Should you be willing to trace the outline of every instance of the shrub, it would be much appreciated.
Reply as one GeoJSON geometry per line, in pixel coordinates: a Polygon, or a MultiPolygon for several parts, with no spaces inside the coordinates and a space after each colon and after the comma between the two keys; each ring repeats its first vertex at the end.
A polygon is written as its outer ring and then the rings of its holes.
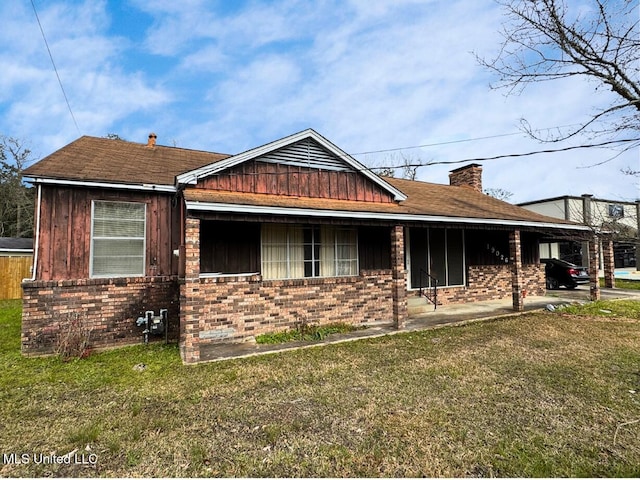
{"type": "Polygon", "coordinates": [[[90,355],[89,343],[92,330],[83,324],[79,314],[75,313],[67,317],[67,321],[63,322],[58,337],[55,353],[64,361],[68,361],[74,358],[85,358],[90,355]]]}

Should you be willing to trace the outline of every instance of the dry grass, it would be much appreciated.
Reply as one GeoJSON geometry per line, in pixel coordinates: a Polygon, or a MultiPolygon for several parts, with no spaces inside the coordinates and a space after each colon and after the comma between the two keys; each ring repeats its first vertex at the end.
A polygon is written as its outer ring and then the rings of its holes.
{"type": "Polygon", "coordinates": [[[271,355],[190,367],[181,366],[176,347],[144,346],[121,349],[66,363],[55,358],[23,359],[17,351],[15,308],[0,306],[0,418],[0,453],[44,453],[91,452],[97,456],[96,466],[36,465],[0,465],[0,476],[250,476],[326,477],[509,476],[640,476],[640,423],[629,423],[640,417],[640,320],[634,314],[635,303],[600,303],[612,314],[539,314],[271,355]],[[148,366],[140,373],[131,368],[140,362],[148,366]]]}

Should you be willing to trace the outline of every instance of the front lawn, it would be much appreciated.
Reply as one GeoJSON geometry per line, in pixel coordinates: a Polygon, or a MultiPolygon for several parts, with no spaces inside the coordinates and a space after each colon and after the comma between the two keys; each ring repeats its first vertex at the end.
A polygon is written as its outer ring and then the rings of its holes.
{"type": "MultiPolygon", "coordinates": [[[[625,289],[640,290],[640,280],[635,280],[616,278],[615,281],[615,288],[625,289]]],[[[604,278],[600,278],[600,286],[603,287],[605,286],[604,278]]]]}
{"type": "Polygon", "coordinates": [[[57,357],[31,359],[20,357],[19,302],[0,302],[0,476],[418,477],[507,476],[508,477],[640,476],[640,320],[638,302],[603,302],[570,311],[542,313],[268,355],[260,357],[183,367],[176,346],[138,346],[93,355],[83,360],[62,363],[57,357]],[[61,464],[42,463],[43,458],[62,458],[61,464]],[[70,465],[63,458],[52,456],[72,453],[70,465]]]}

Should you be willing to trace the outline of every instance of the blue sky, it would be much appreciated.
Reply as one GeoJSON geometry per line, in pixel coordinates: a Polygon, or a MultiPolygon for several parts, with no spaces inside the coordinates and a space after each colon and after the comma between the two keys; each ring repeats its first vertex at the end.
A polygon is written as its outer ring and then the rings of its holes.
{"type": "MultiPolygon", "coordinates": [[[[495,78],[478,64],[472,53],[487,57],[495,55],[500,43],[499,29],[505,17],[493,1],[365,0],[276,0],[272,1],[188,0],[34,0],[78,127],[73,122],[54,72],[29,0],[12,0],[0,4],[0,18],[4,19],[0,40],[0,134],[24,139],[39,159],[83,135],[103,136],[113,132],[130,141],[145,142],[149,131],[157,132],[159,144],[234,154],[311,127],[365,164],[377,166],[413,161],[448,161],[532,151],[551,147],[529,139],[518,130],[521,117],[539,129],[575,124],[588,117],[595,106],[609,104],[611,94],[577,78],[535,85],[514,97],[488,87],[495,78]]],[[[616,156],[612,149],[591,149],[484,162],[484,188],[500,188],[513,192],[513,203],[561,195],[591,193],[606,199],[632,200],[639,197],[638,183],[619,169],[640,164],[639,150],[629,151],[602,165],[584,168],[616,156]]],[[[417,179],[447,184],[449,171],[457,165],[420,167],[417,179]]]]}

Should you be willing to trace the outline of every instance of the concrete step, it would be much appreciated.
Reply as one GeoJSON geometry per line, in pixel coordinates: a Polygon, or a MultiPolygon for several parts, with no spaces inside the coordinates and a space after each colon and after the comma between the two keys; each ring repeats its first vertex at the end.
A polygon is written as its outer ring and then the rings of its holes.
{"type": "Polygon", "coordinates": [[[407,312],[409,316],[415,316],[425,314],[433,311],[434,307],[433,303],[428,300],[424,297],[409,297],[407,301],[407,312]]]}

